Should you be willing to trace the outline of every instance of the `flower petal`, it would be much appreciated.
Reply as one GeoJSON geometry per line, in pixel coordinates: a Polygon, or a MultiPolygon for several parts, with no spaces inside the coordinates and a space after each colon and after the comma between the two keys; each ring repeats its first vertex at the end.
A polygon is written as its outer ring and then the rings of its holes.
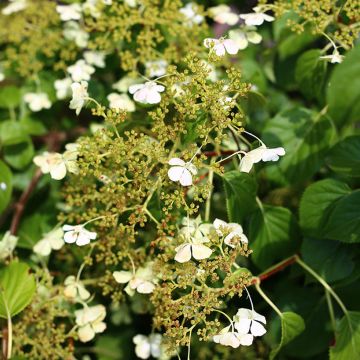
{"type": "Polygon", "coordinates": [[[186,243],[182,245],[177,248],[176,249],[177,252],[174,259],[176,261],[182,263],[189,261],[191,258],[191,245],[186,243]]]}
{"type": "Polygon", "coordinates": [[[192,244],[191,247],[192,252],[192,256],[197,260],[200,260],[205,259],[211,256],[212,252],[212,250],[208,247],[204,245],[200,244],[192,244]]]}
{"type": "Polygon", "coordinates": [[[252,321],[251,327],[250,330],[252,334],[252,335],[257,336],[261,336],[265,334],[266,333],[266,329],[264,327],[260,322],[256,321],[252,321]]]}
{"type": "Polygon", "coordinates": [[[114,279],[115,277],[116,282],[121,283],[126,283],[130,281],[133,275],[132,272],[128,271],[114,271],[113,273],[114,279]]]}

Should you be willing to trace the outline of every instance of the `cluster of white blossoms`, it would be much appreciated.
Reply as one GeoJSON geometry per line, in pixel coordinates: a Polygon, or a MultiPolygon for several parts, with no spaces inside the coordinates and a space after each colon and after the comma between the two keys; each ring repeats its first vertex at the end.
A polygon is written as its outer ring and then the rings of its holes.
{"type": "Polygon", "coordinates": [[[65,146],[66,151],[62,154],[55,152],[45,152],[41,155],[35,156],[33,162],[38,166],[39,166],[43,174],[47,174],[49,173],[52,179],[59,180],[63,179],[66,175],[67,171],[68,172],[76,174],[78,173],[77,159],[78,155],[78,145],[76,144],[70,143],[65,146]]]}
{"type": "Polygon", "coordinates": [[[129,90],[130,94],[132,94],[135,101],[145,104],[156,104],[161,101],[161,97],[160,93],[166,89],[163,85],[159,85],[156,81],[148,81],[143,84],[138,84],[130,85],[129,90]]]}
{"type": "Polygon", "coordinates": [[[139,334],[133,337],[133,342],[135,345],[135,352],[137,357],[141,359],[147,359],[151,357],[158,359],[164,360],[172,358],[166,354],[163,345],[162,335],[157,333],[153,333],[148,336],[143,335],[139,334]]]}
{"type": "Polygon", "coordinates": [[[266,324],[266,320],[265,317],[259,314],[252,309],[240,308],[237,313],[233,318],[230,325],[221,330],[219,334],[218,334],[213,337],[213,341],[217,343],[235,348],[239,347],[241,345],[245,346],[249,346],[253,343],[254,337],[258,337],[263,336],[266,332],[266,330],[262,324],[266,324]]]}
{"type": "Polygon", "coordinates": [[[180,13],[182,13],[184,16],[186,20],[186,24],[187,26],[191,26],[194,24],[199,24],[203,22],[204,18],[201,14],[198,14],[197,9],[197,4],[196,4],[192,2],[187,4],[183,8],[179,9],[180,13]]]}
{"type": "Polygon", "coordinates": [[[25,102],[26,103],[27,103],[31,111],[36,112],[38,112],[44,109],[49,109],[52,105],[47,94],[42,92],[29,92],[31,93],[26,93],[23,98],[25,102]]]}
{"type": "Polygon", "coordinates": [[[70,244],[74,243],[79,246],[82,246],[90,244],[91,240],[95,240],[97,236],[97,232],[92,232],[85,229],[85,224],[75,225],[71,225],[65,224],[62,228],[64,231],[64,239],[65,243],[69,243],[70,244]]]}
{"type": "Polygon", "coordinates": [[[62,228],[56,228],[43,235],[43,238],[34,245],[33,250],[35,253],[43,257],[48,256],[51,254],[52,250],[60,250],[63,246],[65,244],[63,239],[64,235],[62,228]]]}
{"type": "Polygon", "coordinates": [[[11,234],[10,231],[7,231],[0,242],[0,260],[4,260],[12,255],[13,252],[16,247],[18,241],[18,237],[14,235],[11,234]]]}

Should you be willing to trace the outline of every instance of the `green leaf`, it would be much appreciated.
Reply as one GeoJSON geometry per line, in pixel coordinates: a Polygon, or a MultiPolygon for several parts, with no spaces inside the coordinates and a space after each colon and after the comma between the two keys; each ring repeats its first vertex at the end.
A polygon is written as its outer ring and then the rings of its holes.
{"type": "Polygon", "coordinates": [[[349,243],[360,242],[360,189],[347,195],[337,201],[330,214],[326,222],[324,229],[324,237],[331,239],[349,243]]]}
{"type": "Polygon", "coordinates": [[[13,108],[19,105],[21,98],[21,94],[20,89],[14,86],[5,86],[7,87],[0,88],[0,108],[13,108]]]}
{"type": "Polygon", "coordinates": [[[329,86],[327,90],[327,102],[329,106],[329,112],[337,125],[341,126],[345,124],[358,119],[358,115],[360,111],[360,64],[359,60],[360,56],[360,46],[357,46],[351,51],[347,53],[343,62],[336,65],[329,82],[329,86]]]}
{"type": "Polygon", "coordinates": [[[18,144],[25,141],[29,141],[29,137],[22,125],[19,122],[11,120],[8,120],[1,123],[0,124],[0,142],[2,146],[18,144]]]}
{"type": "Polygon", "coordinates": [[[226,196],[226,201],[228,213],[229,221],[232,222],[242,223],[245,217],[251,213],[255,209],[256,205],[256,199],[257,185],[254,179],[251,175],[234,170],[226,173],[223,177],[226,196]]]}
{"type": "Polygon", "coordinates": [[[284,59],[296,54],[305,48],[310,44],[316,40],[316,36],[315,36],[308,30],[306,30],[300,34],[298,34],[291,32],[285,39],[281,41],[278,47],[278,52],[281,59],[284,59]]]}
{"type": "Polygon", "coordinates": [[[12,174],[10,170],[6,164],[0,160],[0,214],[7,206],[11,198],[12,188],[12,174]]]}
{"type": "Polygon", "coordinates": [[[34,148],[31,140],[29,138],[28,140],[14,145],[5,146],[3,150],[4,150],[4,158],[6,162],[16,169],[22,169],[26,166],[32,161],[34,154],[34,148]]]}
{"type": "Polygon", "coordinates": [[[24,118],[23,117],[20,121],[21,127],[25,130],[27,134],[32,135],[37,135],[37,136],[46,134],[47,131],[46,128],[40,120],[36,120],[32,118],[28,117],[24,118]]]}
{"type": "Polygon", "coordinates": [[[360,359],[360,312],[350,311],[340,321],[338,327],[336,335],[336,342],[334,347],[330,347],[330,360],[345,360],[360,359]]]}
{"type": "Polygon", "coordinates": [[[296,249],[298,245],[298,227],[296,223],[295,218],[291,212],[287,208],[264,205],[263,208],[254,213],[251,218],[249,233],[250,248],[254,251],[251,256],[253,261],[259,268],[264,269],[272,265],[276,260],[280,260],[287,256],[291,255],[296,249]]]}
{"type": "Polygon", "coordinates": [[[320,59],[321,54],[322,56],[321,50],[317,49],[312,49],[302,54],[297,61],[295,72],[295,79],[298,84],[301,91],[307,99],[321,99],[325,82],[326,71],[327,67],[327,62],[320,59]]]}
{"type": "Polygon", "coordinates": [[[281,318],[281,339],[279,344],[276,348],[271,351],[270,356],[270,360],[274,359],[282,347],[286,345],[301,333],[305,330],[305,325],[304,321],[301,316],[295,313],[291,312],[283,312],[281,318]]]}
{"type": "Polygon", "coordinates": [[[300,224],[303,230],[306,235],[321,238],[323,238],[323,230],[332,204],[343,196],[351,193],[351,190],[348,185],[340,181],[332,179],[326,179],[314,183],[306,189],[301,200],[299,210],[300,224]]]}
{"type": "Polygon", "coordinates": [[[36,289],[36,284],[34,275],[30,274],[28,264],[17,262],[13,262],[4,269],[0,270],[0,317],[7,318],[7,312],[6,305],[12,318],[13,317],[24,309],[31,301],[36,289]]]}
{"type": "Polygon", "coordinates": [[[307,180],[320,168],[324,161],[324,158],[336,137],[336,132],[328,117],[323,115],[314,113],[304,108],[295,108],[281,113],[269,121],[265,127],[262,138],[269,147],[282,146],[286,149],[286,154],[280,161],[278,166],[289,182],[298,182],[307,180]]]}
{"type": "Polygon", "coordinates": [[[345,175],[357,177],[360,176],[360,135],[347,137],[343,140],[335,145],[331,151],[328,158],[327,163],[333,171],[345,175]]]}

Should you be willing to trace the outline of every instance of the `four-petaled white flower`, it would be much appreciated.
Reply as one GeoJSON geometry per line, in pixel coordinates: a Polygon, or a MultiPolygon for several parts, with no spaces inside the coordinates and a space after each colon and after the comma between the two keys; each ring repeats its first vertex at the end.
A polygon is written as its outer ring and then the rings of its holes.
{"type": "Polygon", "coordinates": [[[131,271],[116,271],[112,273],[116,281],[121,284],[124,284],[128,283],[124,290],[128,295],[133,296],[135,292],[135,289],[138,293],[147,294],[152,293],[155,287],[155,278],[151,268],[151,264],[147,264],[149,265],[145,267],[138,268],[135,273],[131,271]]]}
{"type": "Polygon", "coordinates": [[[175,182],[179,182],[183,186],[188,186],[192,185],[192,175],[196,175],[197,174],[197,170],[195,166],[190,162],[186,162],[179,158],[171,158],[168,163],[171,167],[168,171],[168,175],[170,180],[175,182]]]}
{"type": "Polygon", "coordinates": [[[264,335],[266,332],[266,328],[261,324],[266,324],[266,318],[253,310],[248,309],[244,308],[240,308],[237,313],[234,317],[234,325],[237,331],[241,334],[248,334],[249,332],[254,336],[258,337],[264,335]]]}
{"type": "Polygon", "coordinates": [[[36,112],[40,111],[43,109],[48,109],[51,107],[51,103],[46,93],[28,93],[24,95],[24,101],[28,104],[31,111],[36,112]]]}
{"type": "Polygon", "coordinates": [[[2,9],[2,14],[7,16],[8,15],[12,15],[10,14],[15,13],[24,10],[27,6],[27,0],[9,0],[10,3],[2,9]]]}
{"type": "Polygon", "coordinates": [[[249,43],[249,42],[253,44],[258,44],[262,41],[262,36],[255,31],[250,27],[244,31],[239,29],[235,30],[230,30],[229,33],[229,38],[233,40],[236,43],[240,50],[246,49],[249,43]]]}
{"type": "Polygon", "coordinates": [[[56,90],[56,97],[60,100],[64,99],[70,96],[71,96],[71,87],[72,81],[71,79],[67,77],[67,78],[57,80],[54,82],[54,86],[56,90]]]}
{"type": "Polygon", "coordinates": [[[16,246],[18,241],[18,237],[14,235],[11,234],[10,231],[7,231],[0,242],[0,260],[3,260],[10,256],[14,250],[16,246]]]}
{"type": "Polygon", "coordinates": [[[133,341],[135,345],[135,350],[136,356],[142,359],[147,359],[151,356],[154,358],[158,358],[162,357],[163,353],[162,344],[162,335],[160,334],[154,333],[147,336],[139,334],[133,337],[133,341]]]}
{"type": "Polygon", "coordinates": [[[204,45],[205,47],[215,51],[215,54],[220,57],[225,55],[227,53],[226,52],[231,55],[237,54],[239,50],[238,46],[234,41],[230,39],[226,39],[222,38],[218,39],[211,38],[208,38],[204,39],[204,45]]]}
{"type": "Polygon", "coordinates": [[[334,49],[333,53],[330,55],[328,55],[320,56],[320,59],[328,61],[331,63],[341,63],[343,61],[344,57],[345,56],[341,55],[337,49],[334,49]]]}
{"type": "Polygon", "coordinates": [[[241,345],[246,346],[250,346],[253,342],[253,336],[250,334],[242,334],[237,332],[233,330],[233,325],[230,325],[222,329],[218,335],[213,336],[213,341],[222,345],[226,346],[230,346],[234,348],[236,348],[240,346],[241,345]]]}
{"type": "Polygon", "coordinates": [[[242,14],[241,13],[240,18],[244,20],[246,25],[253,26],[255,26],[262,25],[264,21],[266,21],[271,22],[275,20],[275,18],[262,12],[260,7],[253,7],[254,13],[242,14]]]}
{"type": "Polygon", "coordinates": [[[107,96],[109,103],[110,108],[117,109],[121,109],[130,112],[134,112],[135,110],[135,105],[134,103],[127,94],[122,94],[112,93],[107,96]]]}
{"type": "Polygon", "coordinates": [[[198,260],[202,260],[207,258],[211,256],[212,252],[210,248],[203,244],[209,242],[209,239],[205,237],[192,238],[187,241],[189,242],[184,243],[179,246],[175,248],[176,254],[174,259],[178,262],[183,263],[189,261],[192,257],[198,260]]]}
{"type": "Polygon", "coordinates": [[[102,333],[106,329],[106,325],[103,321],[106,316],[106,308],[102,305],[95,305],[97,306],[87,307],[87,306],[80,310],[75,311],[76,320],[76,324],[79,326],[78,331],[79,340],[82,342],[87,342],[93,339],[96,333],[102,333]]]}
{"type": "Polygon", "coordinates": [[[64,283],[65,287],[64,292],[65,297],[66,297],[70,299],[74,299],[78,298],[84,301],[90,298],[91,294],[86,289],[80,280],[77,280],[75,276],[74,275],[70,275],[65,279],[64,283]]]}
{"type": "Polygon", "coordinates": [[[242,158],[240,162],[240,166],[239,168],[241,172],[249,172],[252,168],[253,164],[257,163],[261,161],[267,162],[268,161],[278,161],[280,156],[285,156],[285,151],[283,147],[272,148],[268,148],[264,145],[260,146],[260,147],[250,151],[245,154],[242,158]]]}
{"type": "Polygon", "coordinates": [[[104,52],[96,51],[85,51],[83,55],[85,60],[87,64],[97,66],[95,67],[104,68],[105,66],[105,56],[106,56],[104,52]]]}
{"type": "Polygon", "coordinates": [[[229,6],[225,5],[217,5],[219,6],[212,7],[208,9],[210,14],[214,20],[215,21],[221,24],[226,24],[232,26],[236,24],[239,20],[239,16],[236,13],[232,12],[231,8],[229,6]]]}
{"type": "Polygon", "coordinates": [[[42,239],[38,242],[36,243],[33,249],[35,253],[41,256],[46,256],[50,255],[51,251],[54,250],[58,250],[62,248],[64,244],[64,238],[63,240],[64,233],[62,229],[61,228],[57,228],[45,234],[44,235],[42,239]]]}
{"type": "Polygon", "coordinates": [[[80,4],[76,3],[69,5],[58,5],[56,6],[56,10],[60,16],[60,19],[63,21],[76,20],[80,20],[82,16],[82,8],[80,4]]]}
{"type": "Polygon", "coordinates": [[[87,45],[89,37],[88,33],[82,29],[78,23],[74,21],[69,21],[65,23],[63,33],[64,37],[69,40],[74,41],[76,45],[80,48],[85,48],[87,45]]]}
{"type": "Polygon", "coordinates": [[[165,60],[161,59],[159,60],[149,61],[145,62],[145,66],[147,74],[150,78],[154,77],[158,77],[162,76],[166,74],[166,70],[168,65],[168,62],[165,60]]]}
{"type": "Polygon", "coordinates": [[[196,8],[195,10],[193,6],[197,4],[191,3],[186,4],[185,7],[179,9],[179,12],[183,14],[187,20],[188,22],[186,23],[191,25],[194,24],[200,24],[204,19],[204,17],[196,12],[196,8]]]}
{"type": "Polygon", "coordinates": [[[160,93],[164,91],[165,87],[161,85],[159,85],[155,82],[153,81],[149,81],[144,84],[135,84],[130,86],[129,88],[129,92],[134,95],[134,100],[141,103],[148,104],[155,104],[160,102],[161,101],[161,97],[160,93]]]}
{"type": "Polygon", "coordinates": [[[85,81],[89,81],[91,76],[89,76],[95,72],[95,68],[92,66],[86,63],[85,60],[81,59],[82,60],[78,60],[75,64],[68,67],[67,70],[70,74],[74,82],[79,82],[85,80],[85,81]]]}
{"type": "Polygon", "coordinates": [[[88,82],[84,81],[79,82],[75,82],[71,84],[72,96],[72,98],[70,102],[69,108],[72,109],[76,110],[76,115],[79,115],[80,112],[85,103],[85,102],[89,97],[88,90],[87,92],[88,86],[88,82]]]}
{"type": "Polygon", "coordinates": [[[92,232],[85,229],[84,225],[74,225],[76,226],[68,225],[67,224],[62,227],[65,232],[64,239],[65,243],[75,243],[79,246],[83,246],[89,244],[91,240],[95,240],[97,236],[97,232],[92,232]]]}
{"type": "Polygon", "coordinates": [[[244,243],[248,243],[248,239],[247,238],[243,232],[241,225],[234,223],[227,223],[224,221],[219,219],[215,219],[213,226],[215,227],[216,231],[219,236],[225,236],[224,241],[225,244],[233,248],[235,248],[239,241],[244,243]]]}

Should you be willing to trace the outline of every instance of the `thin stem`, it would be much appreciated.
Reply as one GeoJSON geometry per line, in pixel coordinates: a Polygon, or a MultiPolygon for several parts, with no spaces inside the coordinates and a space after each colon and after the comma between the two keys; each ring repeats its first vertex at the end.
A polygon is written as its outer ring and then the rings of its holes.
{"type": "Polygon", "coordinates": [[[279,309],[270,299],[263,291],[260,286],[259,282],[257,282],[256,284],[255,282],[255,287],[258,292],[262,297],[273,309],[281,318],[283,316],[280,310],[279,309]]]}
{"type": "Polygon", "coordinates": [[[157,225],[161,224],[159,222],[146,207],[144,209],[145,213],[149,216],[152,221],[154,221],[157,225]]]}
{"type": "Polygon", "coordinates": [[[253,137],[259,141],[261,145],[266,147],[265,143],[259,138],[255,135],[251,133],[244,130],[243,133],[245,133],[253,137]]]}
{"type": "MultiPolygon", "coordinates": [[[[86,265],[85,262],[83,262],[80,267],[76,277],[76,282],[79,282],[80,280],[80,279],[82,272],[86,265]]],[[[91,254],[94,248],[94,245],[92,244],[87,256],[91,256],[91,254]]]]}
{"type": "Polygon", "coordinates": [[[216,162],[213,164],[217,164],[227,160],[228,159],[232,158],[233,156],[241,153],[242,154],[246,155],[246,152],[241,150],[237,151],[233,153],[227,157],[216,162]]]}
{"type": "Polygon", "coordinates": [[[192,331],[195,326],[194,324],[190,329],[189,338],[188,351],[187,356],[187,360],[191,360],[190,357],[191,341],[191,339],[192,331]]]}
{"type": "Polygon", "coordinates": [[[328,290],[325,289],[325,295],[328,307],[331,323],[333,330],[334,334],[336,331],[336,322],[335,317],[334,310],[330,294],[328,291],[328,290]]]}
{"type": "Polygon", "coordinates": [[[251,305],[252,311],[254,311],[254,308],[252,300],[249,292],[247,288],[248,287],[244,287],[245,291],[246,291],[251,305]]]}
{"type": "Polygon", "coordinates": [[[210,217],[211,203],[211,199],[213,183],[214,172],[212,168],[209,172],[209,181],[210,187],[208,197],[206,201],[205,210],[205,216],[204,221],[207,222],[209,221],[210,217]]]}
{"type": "Polygon", "coordinates": [[[221,314],[227,318],[229,321],[231,325],[233,322],[231,318],[225,313],[220,310],[213,308],[212,310],[221,314]]]}

